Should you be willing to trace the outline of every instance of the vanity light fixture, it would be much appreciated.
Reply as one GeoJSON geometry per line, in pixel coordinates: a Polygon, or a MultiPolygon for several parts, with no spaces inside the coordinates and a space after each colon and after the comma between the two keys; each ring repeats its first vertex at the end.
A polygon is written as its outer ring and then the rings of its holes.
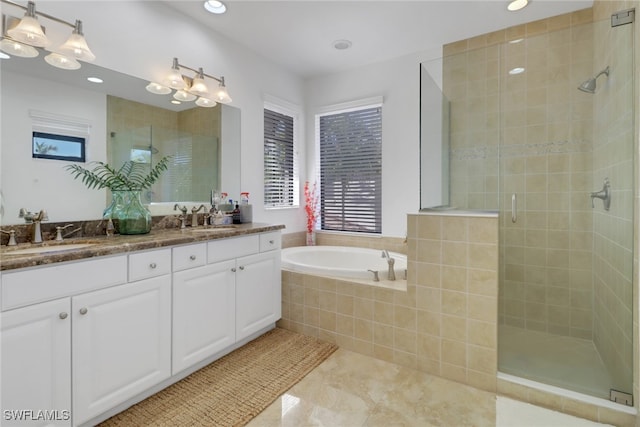
{"type": "Polygon", "coordinates": [[[224,77],[217,77],[204,73],[203,68],[196,69],[180,64],[177,58],[173,58],[171,70],[163,80],[162,84],[155,82],[150,82],[146,87],[147,91],[155,94],[164,95],[171,93],[173,88],[175,90],[173,97],[172,103],[196,101],[196,105],[203,107],[213,107],[218,103],[226,104],[232,102],[226,88],[224,77]],[[205,81],[205,77],[215,80],[219,84],[215,90],[211,90],[205,81]],[[192,78],[183,75],[181,69],[185,69],[195,73],[192,78]]]}
{"type": "Polygon", "coordinates": [[[530,0],[511,0],[507,7],[508,11],[514,12],[522,9],[528,5],[529,1],[530,0]]]}
{"type": "Polygon", "coordinates": [[[25,10],[25,16],[21,19],[3,14],[3,27],[2,40],[0,44],[0,50],[10,55],[30,58],[38,56],[39,52],[37,48],[51,50],[50,54],[45,57],[45,61],[51,65],[64,69],[75,69],[80,68],[79,60],[90,62],[96,59],[88,46],[83,34],[82,21],[76,20],[74,24],[48,14],[36,11],[36,7],[34,1],[28,1],[26,7],[9,0],[0,0],[2,2],[25,10]],[[50,42],[45,33],[45,29],[39,24],[38,17],[42,17],[73,28],[73,32],[64,44],[55,49],[49,49],[50,42]]]}

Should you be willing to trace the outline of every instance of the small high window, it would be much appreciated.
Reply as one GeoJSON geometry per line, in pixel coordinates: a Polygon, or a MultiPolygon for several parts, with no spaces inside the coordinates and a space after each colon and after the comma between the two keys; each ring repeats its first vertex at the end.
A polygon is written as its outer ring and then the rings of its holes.
{"type": "Polygon", "coordinates": [[[36,158],[60,160],[79,162],[85,162],[85,138],[81,137],[61,135],[41,132],[33,132],[32,143],[32,157],[36,158]]]}

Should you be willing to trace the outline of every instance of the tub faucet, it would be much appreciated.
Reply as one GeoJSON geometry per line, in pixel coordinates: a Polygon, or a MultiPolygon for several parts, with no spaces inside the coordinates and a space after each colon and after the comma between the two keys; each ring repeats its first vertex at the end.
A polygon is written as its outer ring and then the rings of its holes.
{"type": "Polygon", "coordinates": [[[382,253],[382,257],[387,259],[388,265],[388,274],[387,279],[391,281],[395,281],[396,280],[394,267],[395,259],[390,256],[388,250],[383,250],[382,253]]]}

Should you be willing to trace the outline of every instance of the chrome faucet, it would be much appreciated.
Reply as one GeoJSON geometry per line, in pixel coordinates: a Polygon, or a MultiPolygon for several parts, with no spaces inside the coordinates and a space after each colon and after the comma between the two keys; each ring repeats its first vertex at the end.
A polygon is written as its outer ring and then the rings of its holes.
{"type": "Polygon", "coordinates": [[[41,243],[42,241],[41,221],[48,221],[48,216],[46,210],[42,209],[37,214],[32,212],[27,211],[25,208],[21,208],[19,212],[19,217],[24,218],[26,223],[33,223],[32,234],[32,243],[41,243]]]}
{"type": "Polygon", "coordinates": [[[203,209],[207,209],[206,208],[203,203],[202,205],[201,205],[197,208],[194,206],[191,211],[192,213],[191,227],[197,227],[198,225],[198,212],[203,209]]]}
{"type": "Polygon", "coordinates": [[[383,249],[382,254],[382,258],[386,258],[388,263],[388,272],[387,279],[391,281],[395,281],[396,280],[394,267],[395,261],[395,259],[390,256],[388,251],[383,249]]]}
{"type": "Polygon", "coordinates": [[[181,225],[180,228],[182,229],[186,228],[185,221],[187,212],[187,208],[184,206],[180,207],[178,203],[177,202],[174,206],[174,211],[176,210],[180,210],[182,213],[183,214],[178,217],[181,221],[181,225]]]}

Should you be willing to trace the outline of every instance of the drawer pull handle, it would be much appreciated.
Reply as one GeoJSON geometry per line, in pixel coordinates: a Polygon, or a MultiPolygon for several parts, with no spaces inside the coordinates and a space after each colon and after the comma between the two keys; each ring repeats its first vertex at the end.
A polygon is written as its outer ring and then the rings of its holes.
{"type": "Polygon", "coordinates": [[[155,269],[157,266],[157,264],[155,263],[150,263],[149,267],[152,269],[155,269]]]}
{"type": "Polygon", "coordinates": [[[191,261],[195,261],[197,257],[195,256],[197,255],[192,255],[189,257],[191,261]]]}
{"type": "Polygon", "coordinates": [[[79,311],[81,315],[86,315],[88,311],[88,309],[84,307],[79,310],[79,311]]]}
{"type": "Polygon", "coordinates": [[[244,270],[246,268],[244,266],[240,266],[239,268],[240,270],[244,270]]]}
{"type": "Polygon", "coordinates": [[[269,240],[269,243],[273,245],[275,243],[274,240],[269,240]]]}
{"type": "Polygon", "coordinates": [[[235,273],[236,272],[236,268],[234,267],[235,268],[231,268],[231,271],[235,273]]]}
{"type": "Polygon", "coordinates": [[[69,315],[65,312],[61,312],[59,315],[59,318],[63,320],[67,318],[68,316],[69,315]]]}

